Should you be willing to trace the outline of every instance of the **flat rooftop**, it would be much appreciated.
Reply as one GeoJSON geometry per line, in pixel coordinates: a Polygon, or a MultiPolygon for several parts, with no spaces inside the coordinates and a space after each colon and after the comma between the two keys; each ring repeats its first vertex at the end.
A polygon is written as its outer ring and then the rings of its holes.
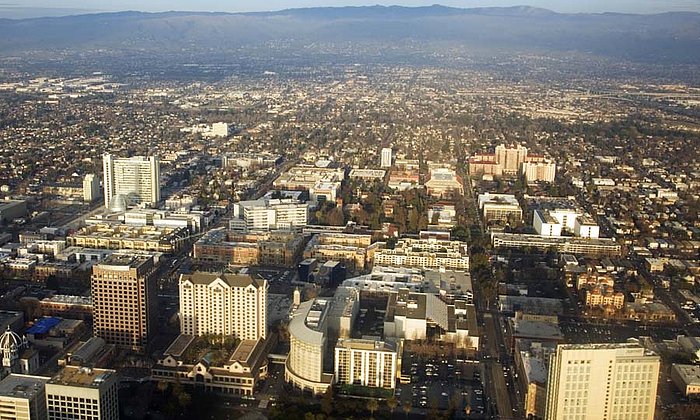
{"type": "Polygon", "coordinates": [[[98,388],[106,380],[116,374],[115,370],[82,368],[78,367],[67,366],[57,375],[50,379],[47,383],[51,384],[82,387],[93,388],[98,388]]]}
{"type": "Polygon", "coordinates": [[[36,395],[42,392],[45,384],[51,378],[45,377],[28,375],[10,374],[1,381],[0,382],[0,396],[6,397],[26,399],[31,399],[36,395]]]}
{"type": "Polygon", "coordinates": [[[151,255],[138,255],[126,253],[116,253],[111,255],[97,265],[103,268],[107,267],[125,269],[138,268],[153,258],[151,255]]]}

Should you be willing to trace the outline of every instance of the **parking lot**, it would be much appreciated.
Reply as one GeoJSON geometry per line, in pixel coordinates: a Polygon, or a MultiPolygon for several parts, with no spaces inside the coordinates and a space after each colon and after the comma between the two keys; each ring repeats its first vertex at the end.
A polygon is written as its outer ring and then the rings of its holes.
{"type": "Polygon", "coordinates": [[[485,399],[481,377],[481,369],[479,363],[469,363],[449,358],[431,358],[426,360],[414,355],[406,355],[404,361],[404,373],[410,375],[411,383],[401,385],[397,388],[396,395],[401,402],[410,401],[413,407],[419,409],[444,411],[451,408],[455,410],[456,415],[466,416],[465,408],[469,407],[470,414],[468,418],[481,418],[485,410],[485,399]]]}

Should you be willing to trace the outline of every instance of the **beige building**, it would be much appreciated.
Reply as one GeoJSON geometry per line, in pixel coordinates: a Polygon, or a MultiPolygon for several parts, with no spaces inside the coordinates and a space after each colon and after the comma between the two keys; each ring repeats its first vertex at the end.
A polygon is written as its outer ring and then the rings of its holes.
{"type": "Polygon", "coordinates": [[[281,230],[238,233],[222,228],[217,228],[209,231],[200,238],[194,245],[194,257],[200,261],[240,266],[259,265],[291,267],[297,263],[303,251],[304,237],[297,232],[289,230],[281,230]]]}
{"type": "Polygon", "coordinates": [[[589,307],[599,307],[621,309],[624,307],[625,297],[622,292],[614,292],[611,288],[604,286],[584,286],[585,305],[589,307]]]}
{"type": "Polygon", "coordinates": [[[539,161],[523,162],[522,167],[522,173],[525,178],[526,182],[537,182],[535,181],[553,182],[556,174],[556,163],[550,160],[546,160],[544,161],[539,161]]]}
{"type": "Polygon", "coordinates": [[[453,169],[445,168],[430,168],[430,178],[425,184],[428,194],[434,197],[447,197],[457,195],[463,195],[464,192],[461,178],[456,173],[453,169]]]}
{"type": "Polygon", "coordinates": [[[100,223],[82,228],[67,238],[68,245],[81,247],[120,250],[133,250],[153,252],[172,253],[179,250],[185,240],[190,235],[188,227],[129,226],[124,224],[106,223],[100,223]]]}
{"type": "Polygon", "coordinates": [[[653,420],[655,411],[656,394],[660,365],[660,358],[640,345],[633,343],[613,343],[609,344],[570,344],[560,345],[550,359],[547,389],[546,420],[570,419],[593,420],[605,419],[616,420],[653,420]]]}
{"type": "Polygon", "coordinates": [[[115,370],[83,368],[67,366],[60,373],[48,381],[45,386],[46,404],[48,415],[48,420],[64,420],[68,419],[93,420],[119,420],[118,393],[118,382],[115,370]]]}
{"type": "Polygon", "coordinates": [[[152,379],[159,381],[191,385],[202,388],[207,392],[234,395],[253,395],[256,385],[267,376],[268,361],[267,356],[270,346],[276,344],[269,339],[249,340],[242,340],[231,353],[221,360],[190,359],[186,358],[187,350],[196,340],[195,336],[181,334],[169,347],[152,370],[152,379]]]}
{"type": "Polygon", "coordinates": [[[333,233],[321,233],[313,236],[306,246],[303,255],[305,259],[311,258],[315,258],[323,262],[332,260],[342,262],[351,271],[360,270],[364,270],[371,259],[379,245],[372,245],[372,240],[371,235],[357,234],[333,233]]]}
{"type": "Polygon", "coordinates": [[[398,360],[399,354],[398,347],[395,343],[368,339],[338,339],[335,348],[335,383],[373,387],[388,388],[395,388],[396,383],[398,360]]]}
{"type": "Polygon", "coordinates": [[[394,249],[386,249],[378,250],[374,256],[374,265],[387,266],[433,268],[439,268],[459,270],[469,270],[469,263],[468,248],[466,244],[458,241],[451,241],[432,239],[415,239],[405,238],[398,241],[394,249]]]}
{"type": "Polygon", "coordinates": [[[285,365],[285,380],[295,387],[305,391],[309,391],[314,394],[322,394],[331,386],[333,379],[333,374],[324,373],[323,361],[327,343],[327,317],[329,306],[328,301],[318,300],[310,300],[300,304],[293,315],[288,327],[290,338],[290,350],[285,365]]]}
{"type": "Polygon", "coordinates": [[[485,222],[494,221],[502,221],[506,222],[511,221],[518,222],[522,220],[522,209],[518,201],[514,195],[506,194],[499,194],[486,193],[478,195],[478,205],[485,222]]]}
{"type": "Polygon", "coordinates": [[[197,272],[193,274],[182,274],[179,281],[181,332],[186,335],[199,336],[207,334],[230,336],[243,340],[253,340],[264,339],[267,334],[267,302],[268,284],[266,280],[255,279],[249,275],[226,273],[221,274],[213,273],[197,272]]]}
{"type": "Polygon", "coordinates": [[[42,420],[46,419],[45,383],[51,378],[47,377],[15,374],[10,374],[0,381],[0,420],[42,420]]]}
{"type": "Polygon", "coordinates": [[[139,254],[137,255],[116,253],[93,267],[91,286],[92,290],[94,335],[102,338],[108,343],[139,352],[144,352],[153,333],[153,321],[156,309],[155,279],[153,275],[155,268],[153,256],[139,254]]]}
{"type": "Polygon", "coordinates": [[[514,175],[517,174],[522,164],[526,159],[528,155],[528,151],[526,147],[520,145],[516,145],[512,147],[506,147],[503,143],[495,148],[496,161],[502,166],[504,174],[514,175]]]}

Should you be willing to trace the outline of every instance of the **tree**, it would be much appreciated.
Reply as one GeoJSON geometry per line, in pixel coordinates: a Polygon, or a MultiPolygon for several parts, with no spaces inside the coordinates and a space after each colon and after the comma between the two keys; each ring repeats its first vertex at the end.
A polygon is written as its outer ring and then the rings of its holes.
{"type": "Polygon", "coordinates": [[[376,399],[372,398],[373,399],[369,399],[367,403],[367,408],[370,412],[371,414],[372,419],[374,414],[374,413],[379,407],[378,401],[376,399]]]}
{"type": "Polygon", "coordinates": [[[333,394],[332,387],[329,387],[325,393],[324,394],[321,401],[321,410],[328,416],[330,416],[333,411],[333,394]]]}
{"type": "Polygon", "coordinates": [[[157,385],[157,389],[162,393],[164,394],[167,390],[169,387],[169,383],[165,381],[161,380],[162,381],[158,381],[157,385]]]}
{"type": "Polygon", "coordinates": [[[181,392],[178,396],[178,401],[181,407],[185,408],[189,406],[191,402],[191,396],[189,393],[185,392],[181,392]]]}
{"type": "Polygon", "coordinates": [[[395,396],[392,396],[386,400],[387,405],[391,413],[393,414],[394,410],[397,408],[398,404],[398,402],[395,396]]]}
{"type": "Polygon", "coordinates": [[[412,405],[410,400],[404,400],[402,404],[402,409],[407,418],[409,418],[408,417],[412,410],[412,405]]]}

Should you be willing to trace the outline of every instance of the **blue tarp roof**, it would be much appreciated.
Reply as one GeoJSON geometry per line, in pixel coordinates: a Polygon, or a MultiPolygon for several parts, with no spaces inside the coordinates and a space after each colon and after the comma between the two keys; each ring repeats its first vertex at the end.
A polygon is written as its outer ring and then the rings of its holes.
{"type": "Polygon", "coordinates": [[[53,317],[45,317],[36,321],[33,326],[29,328],[26,332],[28,334],[47,334],[50,330],[61,322],[61,318],[53,317]]]}

